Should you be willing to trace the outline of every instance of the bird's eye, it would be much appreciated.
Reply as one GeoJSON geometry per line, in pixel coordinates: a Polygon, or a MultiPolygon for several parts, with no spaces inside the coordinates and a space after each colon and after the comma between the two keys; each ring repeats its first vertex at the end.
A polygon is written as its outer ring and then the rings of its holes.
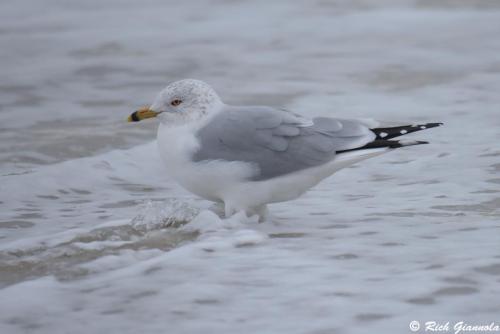
{"type": "Polygon", "coordinates": [[[170,104],[173,106],[177,106],[181,104],[183,102],[179,99],[176,99],[172,100],[170,104]]]}

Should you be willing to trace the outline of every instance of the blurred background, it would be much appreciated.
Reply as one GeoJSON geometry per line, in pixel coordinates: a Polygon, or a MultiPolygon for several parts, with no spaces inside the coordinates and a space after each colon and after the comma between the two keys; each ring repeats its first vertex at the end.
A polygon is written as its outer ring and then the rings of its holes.
{"type": "Polygon", "coordinates": [[[498,250],[500,163],[500,2],[495,0],[372,0],[258,1],[201,0],[197,1],[133,0],[43,1],[0,1],[0,300],[0,332],[11,333],[161,332],[322,333],[407,332],[410,320],[468,321],[473,324],[498,320],[500,259],[498,250]],[[446,126],[411,136],[432,143],[398,151],[342,171],[296,201],[270,207],[277,219],[264,225],[210,217],[207,202],[195,198],[169,181],[155,153],[156,122],[126,123],[126,117],[139,107],[150,103],[165,85],[181,78],[197,78],[212,84],[226,103],[281,106],[307,116],[318,115],[386,120],[404,123],[444,122],[446,126]],[[188,220],[205,211],[187,230],[172,230],[167,223],[175,213],[188,220]]]}
{"type": "MultiPolygon", "coordinates": [[[[216,88],[227,103],[283,105],[307,113],[300,103],[304,97],[317,96],[309,99],[307,108],[317,113],[375,117],[391,108],[390,117],[414,121],[413,111],[407,110],[415,91],[435,85],[443,85],[470,76],[499,71],[498,54],[498,2],[486,0],[454,1],[403,0],[309,1],[196,1],[192,2],[147,0],[141,2],[117,0],[83,2],[48,0],[46,1],[1,2],[0,51],[1,62],[0,93],[0,161],[3,168],[11,169],[55,162],[137,144],[153,138],[155,125],[151,123],[131,126],[122,122],[125,116],[139,106],[150,103],[159,91],[171,81],[189,77],[205,80],[216,88]],[[384,106],[377,106],[380,96],[384,97],[384,106]]],[[[422,120],[427,117],[443,118],[434,111],[419,107],[422,120]]]]}

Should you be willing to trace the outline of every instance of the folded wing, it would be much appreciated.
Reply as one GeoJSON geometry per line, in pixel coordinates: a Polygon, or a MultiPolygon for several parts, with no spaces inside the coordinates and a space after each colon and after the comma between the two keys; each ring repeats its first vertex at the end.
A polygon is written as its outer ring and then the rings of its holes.
{"type": "Polygon", "coordinates": [[[325,164],[333,159],[338,151],[344,151],[362,147],[375,139],[376,135],[365,125],[359,121],[321,117],[310,120],[283,110],[266,107],[227,107],[213,118],[210,122],[200,129],[197,134],[201,144],[199,149],[193,156],[193,161],[217,160],[250,162],[258,168],[258,172],[251,180],[264,180],[284,175],[304,169],[325,164]]]}

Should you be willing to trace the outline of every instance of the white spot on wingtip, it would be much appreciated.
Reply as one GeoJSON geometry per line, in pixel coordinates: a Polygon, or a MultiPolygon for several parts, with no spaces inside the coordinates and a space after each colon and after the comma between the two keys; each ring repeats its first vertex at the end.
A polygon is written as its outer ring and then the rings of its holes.
{"type": "Polygon", "coordinates": [[[379,136],[382,138],[386,137],[388,134],[384,132],[380,132],[382,133],[379,133],[379,136]]]}
{"type": "Polygon", "coordinates": [[[426,126],[420,126],[420,129],[426,129],[426,126]]]}
{"type": "Polygon", "coordinates": [[[400,132],[401,134],[405,134],[409,131],[405,130],[401,130],[400,132]]]}

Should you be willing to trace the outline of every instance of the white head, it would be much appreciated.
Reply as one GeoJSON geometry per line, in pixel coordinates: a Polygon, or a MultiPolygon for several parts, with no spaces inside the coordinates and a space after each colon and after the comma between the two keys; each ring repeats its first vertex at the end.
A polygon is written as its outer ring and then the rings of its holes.
{"type": "Polygon", "coordinates": [[[129,121],[139,121],[144,119],[158,116],[162,122],[179,124],[201,119],[205,116],[219,109],[223,104],[216,92],[207,84],[199,80],[189,79],[184,79],[170,84],[159,93],[153,104],[149,107],[138,110],[129,117],[129,121]]]}

